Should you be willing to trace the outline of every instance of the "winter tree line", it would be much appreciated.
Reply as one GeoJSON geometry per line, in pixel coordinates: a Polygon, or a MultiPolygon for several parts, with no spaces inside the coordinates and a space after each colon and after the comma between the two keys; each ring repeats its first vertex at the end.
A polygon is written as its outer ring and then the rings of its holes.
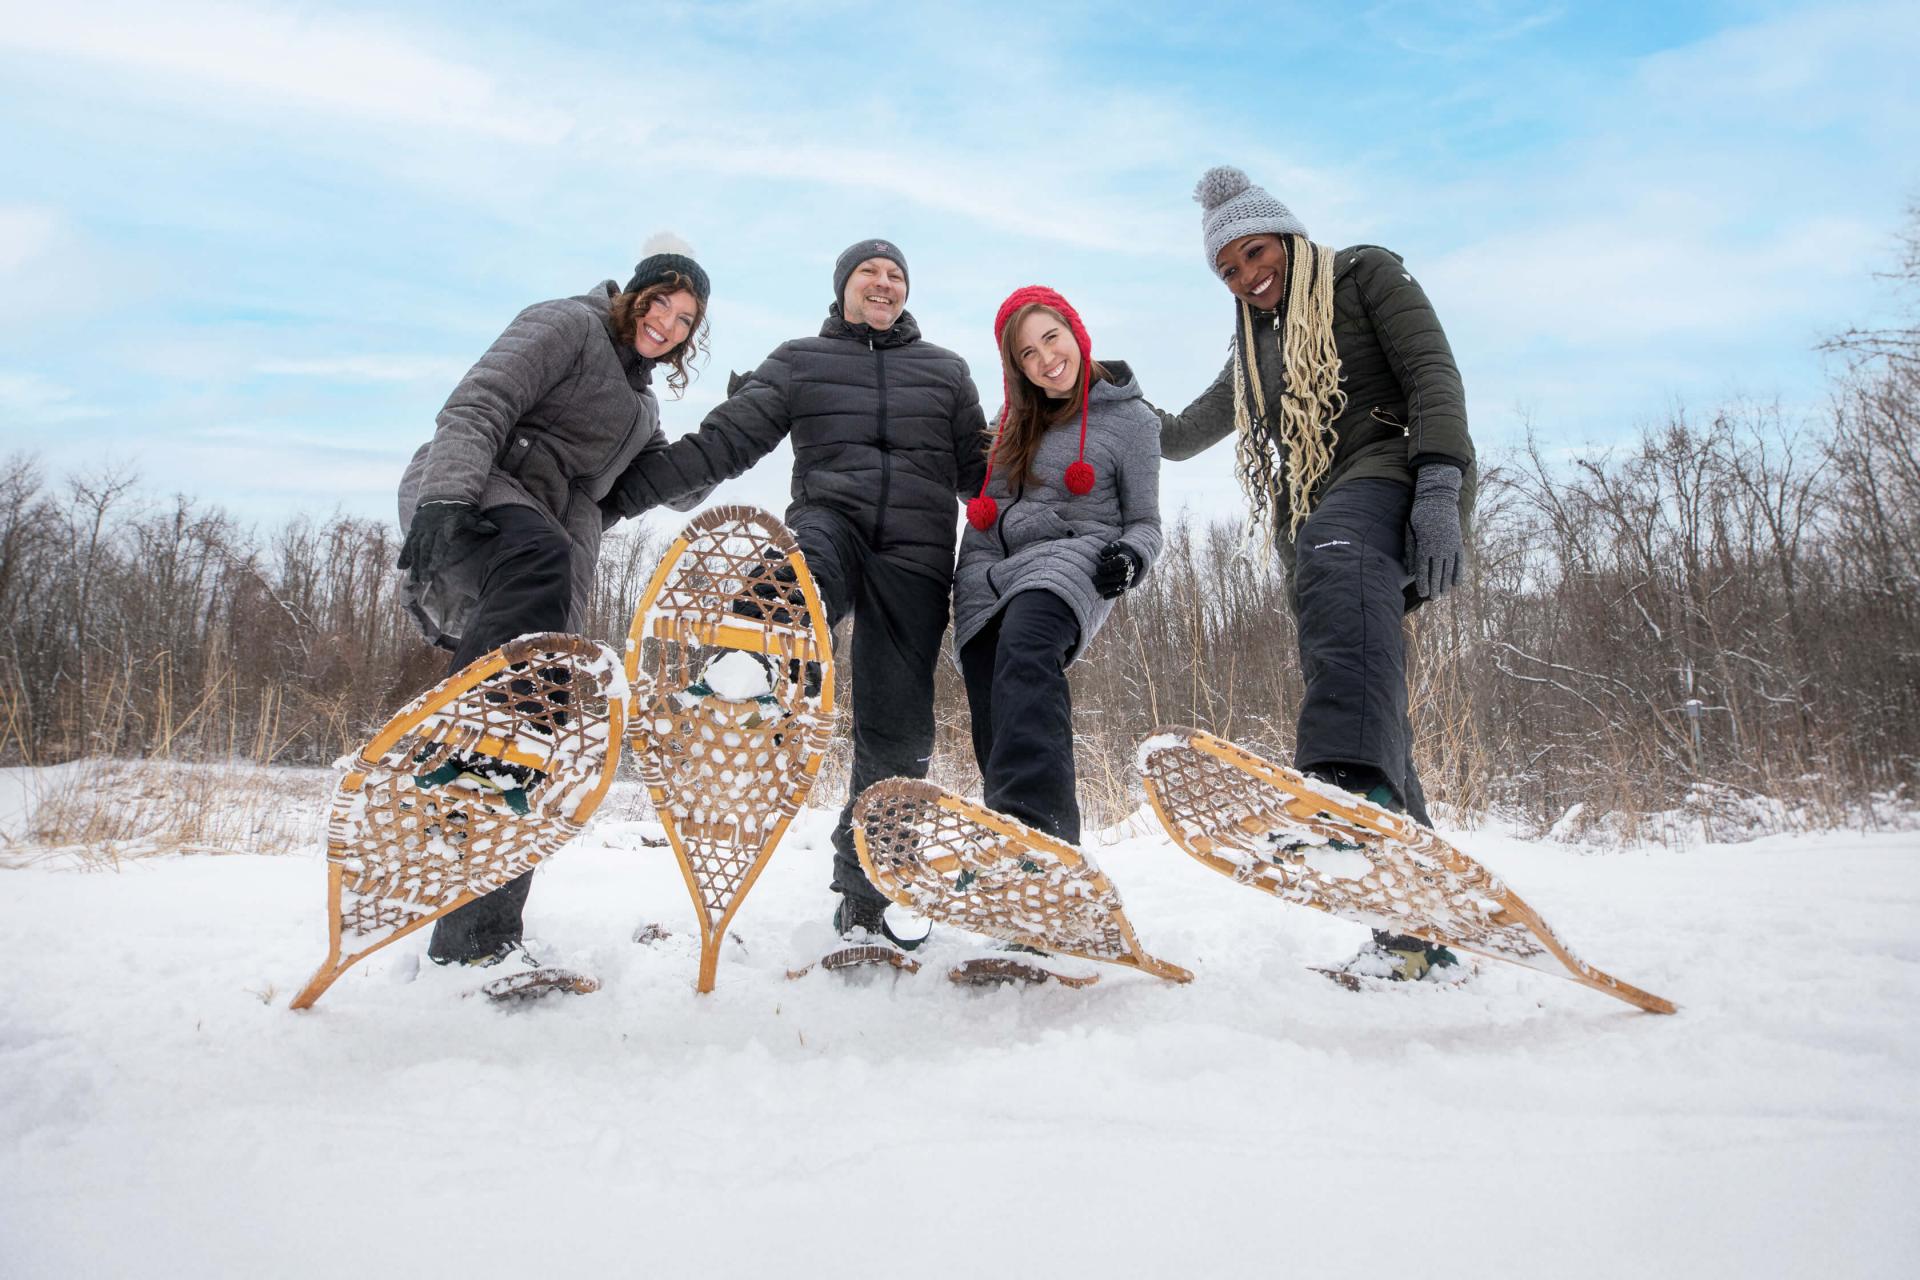
{"type": "MultiPolygon", "coordinates": [[[[1823,421],[1794,423],[1767,406],[1733,406],[1706,417],[1681,414],[1608,452],[1568,452],[1541,430],[1521,449],[1486,457],[1464,588],[1415,615],[1413,695],[1418,757],[1429,795],[1468,819],[1497,808],[1545,827],[1572,810],[1630,828],[1639,815],[1686,807],[1771,812],[1777,822],[1849,821],[1869,796],[1912,794],[1920,735],[1920,329],[1848,332],[1829,344],[1848,359],[1823,421]]],[[[444,674],[445,654],[422,643],[396,601],[398,528],[344,515],[258,531],[197,498],[153,499],[124,471],[52,476],[32,454],[0,461],[0,764],[46,764],[99,755],[326,764],[354,748],[394,709],[444,674]]],[[[1083,797],[1095,826],[1132,806],[1132,746],[1158,723],[1191,723],[1287,759],[1301,691],[1292,631],[1278,571],[1244,544],[1236,524],[1172,526],[1152,579],[1129,595],[1072,679],[1083,797]]],[[[588,631],[618,644],[666,538],[667,520],[607,540],[588,631]]],[[[951,656],[941,671],[935,777],[963,787],[973,778],[964,695],[951,656]]],[[[1920,239],[1908,240],[1904,277],[1920,284],[1920,239]]]]}

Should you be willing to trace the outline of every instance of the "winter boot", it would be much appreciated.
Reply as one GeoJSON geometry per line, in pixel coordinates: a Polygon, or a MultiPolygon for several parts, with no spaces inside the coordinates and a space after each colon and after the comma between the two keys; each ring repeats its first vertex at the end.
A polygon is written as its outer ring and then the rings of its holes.
{"type": "MultiPolygon", "coordinates": [[[[429,772],[415,775],[414,786],[423,790],[458,783],[470,788],[498,794],[515,814],[525,816],[531,811],[527,791],[546,776],[538,770],[489,757],[471,758],[456,752],[448,756],[442,764],[429,772]]],[[[423,757],[432,751],[430,746],[421,753],[423,757]]]]}
{"type": "Polygon", "coordinates": [[[833,928],[842,938],[852,942],[864,942],[882,939],[904,951],[914,951],[925,942],[929,933],[913,938],[903,938],[895,934],[885,918],[886,902],[859,899],[843,894],[833,916],[833,928]]]}
{"type": "Polygon", "coordinates": [[[1458,959],[1447,947],[1408,935],[1397,935],[1374,929],[1371,941],[1336,971],[1356,977],[1403,981],[1449,982],[1459,980],[1459,976],[1440,972],[1458,966],[1458,959]]]}
{"type": "Polygon", "coordinates": [[[490,968],[517,957],[529,968],[539,968],[538,963],[518,940],[504,940],[495,944],[492,949],[464,956],[445,956],[429,953],[429,957],[435,965],[444,966],[456,964],[472,968],[490,968]]]}
{"type": "Polygon", "coordinates": [[[1406,809],[1378,770],[1370,767],[1335,764],[1324,764],[1305,770],[1307,776],[1329,783],[1380,807],[1396,813],[1405,813],[1406,809]]]}

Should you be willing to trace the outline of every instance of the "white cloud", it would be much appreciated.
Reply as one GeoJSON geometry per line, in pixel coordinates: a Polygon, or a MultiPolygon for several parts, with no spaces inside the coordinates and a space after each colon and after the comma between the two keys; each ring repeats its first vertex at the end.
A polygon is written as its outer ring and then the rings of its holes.
{"type": "Polygon", "coordinates": [[[1586,351],[1611,350],[1686,337],[1718,342],[1794,316],[1815,320],[1881,241],[1880,230],[1848,220],[1817,218],[1771,229],[1760,237],[1736,236],[1718,219],[1661,222],[1624,217],[1565,222],[1503,232],[1439,257],[1422,271],[1423,284],[1444,304],[1450,328],[1471,326],[1484,338],[1503,333],[1508,343],[1524,345],[1539,338],[1586,351]]]}
{"type": "Polygon", "coordinates": [[[106,410],[77,401],[75,392],[36,373],[0,372],[0,418],[7,419],[7,425],[49,425],[105,418],[106,410]]]}
{"type": "Polygon", "coordinates": [[[1363,18],[1371,32],[1411,52],[1441,57],[1456,57],[1507,42],[1559,20],[1564,7],[1509,0],[1458,0],[1445,6],[1434,6],[1424,0],[1382,0],[1365,10],[1363,18]]]}
{"type": "Polygon", "coordinates": [[[0,273],[10,273],[48,252],[52,248],[60,230],[59,221],[50,210],[33,206],[0,205],[0,273]]]}
{"type": "Polygon", "coordinates": [[[212,0],[156,5],[83,2],[16,8],[0,26],[0,49],[106,65],[117,72],[152,75],[235,104],[304,108],[363,120],[432,127],[527,143],[552,143],[571,127],[566,117],[540,104],[504,101],[497,82],[486,73],[436,55],[395,24],[371,18],[338,16],[313,7],[244,6],[212,0]]]}
{"type": "Polygon", "coordinates": [[[302,359],[268,359],[255,364],[255,372],[272,376],[306,377],[357,382],[403,382],[426,381],[452,383],[467,371],[468,363],[440,357],[375,355],[345,355],[302,359]]]}

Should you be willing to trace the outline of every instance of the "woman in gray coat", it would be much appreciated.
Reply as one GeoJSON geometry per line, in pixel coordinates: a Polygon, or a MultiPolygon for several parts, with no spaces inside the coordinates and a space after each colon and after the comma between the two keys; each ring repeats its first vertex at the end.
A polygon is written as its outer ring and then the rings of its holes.
{"type": "MultiPolygon", "coordinates": [[[[435,434],[412,458],[400,486],[402,600],[429,640],[453,651],[453,671],[523,633],[576,630],[582,625],[603,531],[618,518],[612,497],[620,478],[642,453],[665,446],[651,375],[662,365],[675,393],[685,390],[694,355],[705,350],[709,280],[704,270],[677,244],[652,244],[623,290],[611,279],[576,297],[538,303],[521,312],[459,383],[438,416],[435,434]]],[[[491,963],[510,954],[520,942],[530,872],[438,921],[428,951],[436,963],[491,963]]],[[[681,500],[691,506],[705,496],[700,492],[681,500]]],[[[495,779],[506,788],[528,779],[495,779]]],[[[493,773],[513,768],[488,762],[493,773]]]]}
{"type": "Polygon", "coordinates": [[[970,502],[954,582],[954,626],[986,805],[1070,843],[1080,838],[1067,667],[1086,650],[1121,594],[1146,575],[1162,545],[1158,506],[1159,424],[1125,364],[1094,362],[1085,326],[1069,303],[1052,289],[1029,285],[1008,296],[995,319],[1006,397],[980,495],[970,502]]]}

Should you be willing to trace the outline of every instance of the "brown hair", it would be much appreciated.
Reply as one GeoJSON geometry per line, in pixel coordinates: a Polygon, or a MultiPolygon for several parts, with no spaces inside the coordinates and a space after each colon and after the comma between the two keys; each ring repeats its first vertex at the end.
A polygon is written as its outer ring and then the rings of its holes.
{"type": "Polygon", "coordinates": [[[658,360],[671,368],[665,379],[677,398],[682,395],[696,372],[691,366],[695,353],[704,358],[708,353],[709,334],[706,319],[706,304],[688,278],[676,272],[668,272],[665,279],[636,292],[622,292],[610,299],[609,312],[617,342],[631,348],[639,321],[656,299],[683,291],[693,297],[696,307],[693,326],[689,336],[658,360]]]}
{"type": "MultiPolygon", "coordinates": [[[[1053,400],[1029,380],[1020,368],[1013,351],[1019,327],[1030,314],[1041,310],[1068,326],[1067,319],[1051,307],[1032,302],[1014,311],[1001,331],[1000,350],[1006,401],[1001,421],[989,440],[986,451],[994,466],[1005,474],[1009,485],[1031,480],[1033,459],[1045,431],[1079,412],[1079,389],[1063,400],[1053,400]]],[[[1107,373],[1098,362],[1089,362],[1081,380],[1089,392],[1092,382],[1109,380],[1107,373]]]]}

